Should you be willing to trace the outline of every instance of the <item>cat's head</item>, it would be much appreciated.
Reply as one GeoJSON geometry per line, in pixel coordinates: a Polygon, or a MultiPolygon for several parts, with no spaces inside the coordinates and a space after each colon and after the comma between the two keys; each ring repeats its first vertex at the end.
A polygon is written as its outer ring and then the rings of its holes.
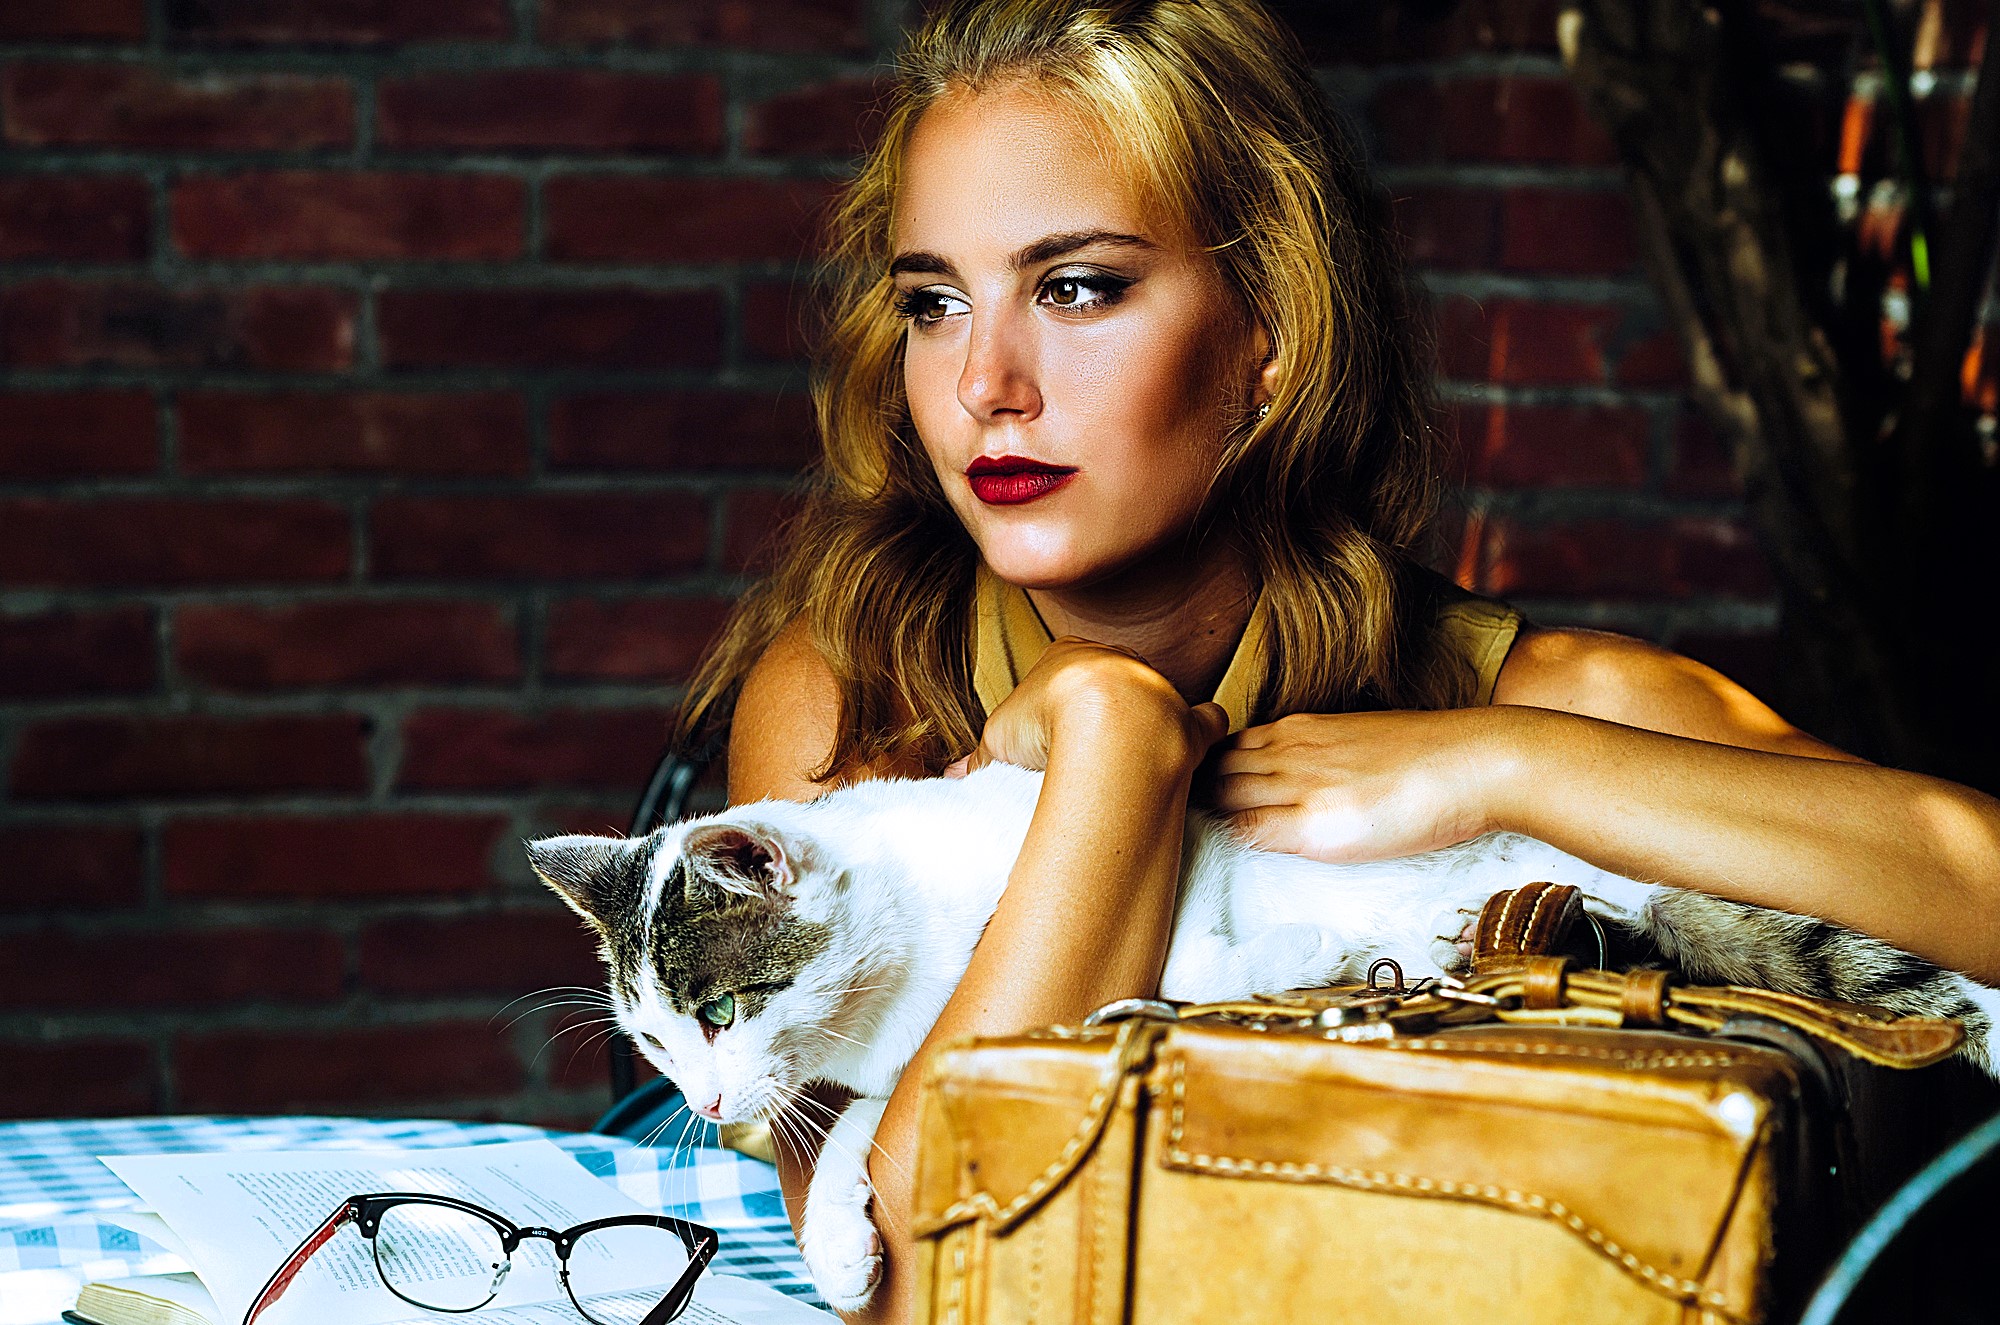
{"type": "Polygon", "coordinates": [[[731,1122],[765,1117],[837,1052],[853,1044],[872,1019],[867,949],[847,905],[845,879],[827,867],[809,834],[757,812],[767,803],[673,825],[641,838],[555,837],[526,844],[535,871],[598,932],[620,1022],[650,1062],[679,1086],[696,1113],[731,1122]]]}

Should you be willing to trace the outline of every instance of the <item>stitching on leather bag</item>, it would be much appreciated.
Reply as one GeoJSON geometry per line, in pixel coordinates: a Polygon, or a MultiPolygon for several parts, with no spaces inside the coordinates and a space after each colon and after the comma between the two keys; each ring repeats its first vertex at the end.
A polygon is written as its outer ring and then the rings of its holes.
{"type": "Polygon", "coordinates": [[[1637,1069],[1693,1066],[1704,1067],[1723,1067],[1735,1065],[1739,1060],[1728,1053],[1657,1050],[1636,1051],[1594,1046],[1580,1046],[1540,1043],[1534,1044],[1452,1039],[1427,1039],[1423,1040],[1384,1040],[1374,1047],[1407,1051],[1500,1053],[1521,1056],[1551,1056],[1589,1058],[1616,1062],[1625,1067],[1637,1069]]]}
{"type": "Polygon", "coordinates": [[[1248,1175],[1297,1182],[1321,1181],[1364,1190],[1391,1191],[1407,1195],[1461,1199],[1500,1206],[1549,1219],[1563,1225],[1639,1280],[1680,1300],[1716,1310],[1732,1320],[1742,1319],[1730,1312],[1727,1298],[1696,1283],[1667,1273],[1647,1263],[1561,1203],[1538,1193],[1518,1191],[1500,1186],[1311,1163],[1243,1159],[1190,1152],[1182,1147],[1185,1107],[1185,1059],[1175,1053],[1170,1068],[1172,1080],[1168,1156],[1175,1163],[1227,1176],[1248,1175]]]}
{"type": "Polygon", "coordinates": [[[1134,1041],[1143,1039],[1147,1023],[1137,1020],[1122,1023],[1114,1052],[1109,1056],[1097,1087],[1087,1103],[1083,1119],[1053,1160],[1025,1189],[1003,1207],[984,1189],[956,1202],[918,1229],[919,1236],[945,1227],[982,1213],[1003,1229],[1018,1215],[1036,1202],[1068,1172],[1077,1154],[1096,1139],[1106,1122],[1111,1104],[1135,1058],[1134,1041]]]}
{"type": "Polygon", "coordinates": [[[952,1276],[948,1286],[945,1321],[945,1325],[958,1325],[963,1297],[965,1267],[966,1263],[965,1248],[966,1235],[953,1240],[952,1255],[952,1276]]]}
{"type": "Polygon", "coordinates": [[[1522,927],[1521,937],[1516,946],[1518,950],[1525,954],[1528,946],[1528,941],[1534,934],[1540,913],[1550,896],[1556,892],[1556,885],[1549,884],[1542,887],[1536,894],[1534,903],[1527,918],[1522,927]]]}

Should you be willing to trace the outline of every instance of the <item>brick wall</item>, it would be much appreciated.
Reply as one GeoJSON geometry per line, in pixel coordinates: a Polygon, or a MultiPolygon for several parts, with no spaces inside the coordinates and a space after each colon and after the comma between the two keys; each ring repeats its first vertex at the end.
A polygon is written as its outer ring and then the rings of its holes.
{"type": "MultiPolygon", "coordinates": [[[[602,1062],[562,1009],[508,1000],[599,975],[577,925],[529,879],[517,843],[529,834],[622,827],[687,671],[742,577],[812,439],[791,307],[806,273],[812,220],[860,138],[870,83],[902,17],[891,0],[40,0],[0,12],[0,1016],[0,1114],[326,1109],[583,1122],[604,1104],[602,1062]]],[[[1469,0],[1427,22],[1343,21],[1296,6],[1335,91],[1364,121],[1439,309],[1447,388],[1470,482],[1455,569],[1550,621],[1588,621],[1663,638],[1754,675],[1774,614],[1723,458],[1681,400],[1682,368],[1640,271],[1616,168],[1561,77],[1543,0],[1469,0]]]]}

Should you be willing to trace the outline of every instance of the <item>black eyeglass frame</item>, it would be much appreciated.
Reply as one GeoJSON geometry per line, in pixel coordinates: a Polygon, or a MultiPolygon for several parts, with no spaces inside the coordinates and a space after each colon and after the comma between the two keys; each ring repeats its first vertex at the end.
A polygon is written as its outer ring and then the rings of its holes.
{"type": "Polygon", "coordinates": [[[524,1242],[535,1237],[551,1242],[556,1249],[558,1278],[576,1310],[594,1325],[617,1325],[592,1314],[577,1296],[568,1276],[568,1255],[586,1235],[608,1227],[656,1227],[676,1234],[688,1252],[689,1262],[671,1288],[645,1316],[639,1325],[666,1325],[684,1313],[696,1283],[719,1249],[719,1234],[711,1228],[666,1215],[612,1216],[558,1230],[543,1226],[520,1226],[484,1206],[434,1193],[389,1193],[351,1195],[329,1219],[308,1236],[269,1279],[247,1309],[243,1325],[252,1325],[258,1315],[279,1298],[306,1263],[344,1224],[353,1223],[368,1244],[381,1282],[395,1296],[424,1310],[463,1315],[484,1308],[498,1295],[498,1284],[485,1300],[471,1307],[445,1308],[419,1302],[398,1290],[382,1269],[375,1239],[383,1216],[396,1206],[410,1204],[439,1205],[477,1217],[495,1228],[508,1262],[524,1242]]]}

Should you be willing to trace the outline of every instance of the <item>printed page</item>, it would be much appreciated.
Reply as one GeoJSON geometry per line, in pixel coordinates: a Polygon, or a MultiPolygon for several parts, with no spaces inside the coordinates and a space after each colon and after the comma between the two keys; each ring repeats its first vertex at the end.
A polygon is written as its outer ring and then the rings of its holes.
{"type": "MultiPolygon", "coordinates": [[[[386,1152],[237,1152],[197,1155],[105,1156],[104,1161],[181,1237],[191,1262],[216,1300],[225,1323],[237,1321],[277,1266],[350,1195],[411,1191],[451,1196],[490,1208],[516,1224],[562,1228],[590,1220],[645,1211],[547,1140],[534,1141],[458,1148],[386,1152]]],[[[318,1252],[280,1300],[260,1318],[260,1325],[317,1325],[334,1318],[346,1325],[390,1325],[413,1319],[468,1319],[464,1316],[425,1316],[384,1287],[367,1240],[349,1224],[318,1252]]],[[[535,1238],[517,1249],[496,1298],[478,1314],[479,1325],[541,1325],[543,1319],[573,1325],[576,1318],[557,1278],[554,1251],[547,1241],[535,1238]],[[516,1311],[539,1304],[559,1308],[512,1319],[516,1311]]],[[[481,1298],[493,1277],[483,1248],[436,1239],[425,1248],[425,1290],[481,1298]]],[[[631,1290],[654,1289],[653,1302],[680,1270],[686,1259],[675,1241],[672,1261],[601,1260],[590,1267],[592,1287],[621,1297],[631,1290]]],[[[717,1304],[724,1320],[771,1321],[827,1319],[763,1286],[734,1280],[757,1298],[776,1299],[769,1310],[800,1309],[806,1314],[741,1315],[738,1291],[711,1272],[695,1302],[717,1304]]]]}

